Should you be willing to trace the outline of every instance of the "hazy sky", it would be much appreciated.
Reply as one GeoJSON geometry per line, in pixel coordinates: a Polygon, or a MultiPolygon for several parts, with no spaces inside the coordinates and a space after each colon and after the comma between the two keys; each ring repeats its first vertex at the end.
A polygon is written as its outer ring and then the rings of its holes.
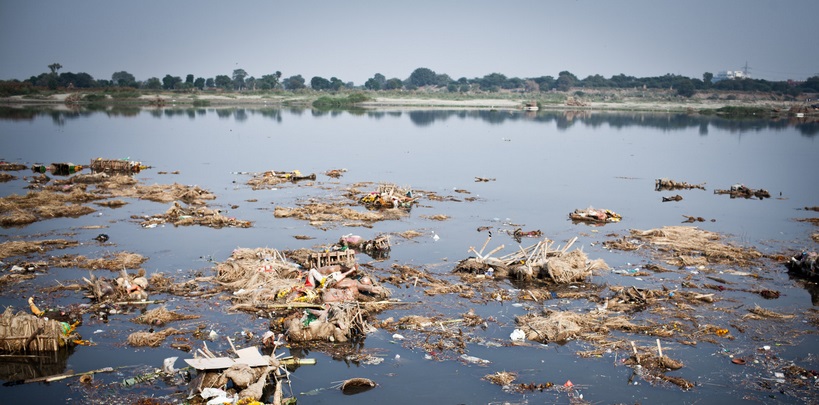
{"type": "Polygon", "coordinates": [[[28,78],[50,70],[46,67],[55,61],[63,66],[60,72],[88,73],[96,79],[111,79],[112,72],[127,71],[140,80],[168,75],[184,78],[188,74],[206,78],[229,75],[239,67],[256,78],[279,71],[286,77],[301,74],[309,84],[311,77],[337,78],[360,85],[376,73],[405,80],[419,66],[456,79],[482,77],[493,72],[520,78],[554,76],[565,69],[582,79],[596,73],[608,78],[621,73],[636,77],[659,76],[669,73],[702,79],[702,73],[741,69],[747,63],[752,77],[769,80],[804,79],[819,73],[819,0],[530,0],[504,1],[390,0],[276,1],[149,0],[133,1],[97,0],[0,0],[0,80],[28,78]]]}

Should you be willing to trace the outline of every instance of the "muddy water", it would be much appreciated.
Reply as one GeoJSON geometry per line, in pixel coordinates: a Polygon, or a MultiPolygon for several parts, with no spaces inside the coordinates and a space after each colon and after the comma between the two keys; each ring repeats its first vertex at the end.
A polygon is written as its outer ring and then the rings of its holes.
{"type": "MultiPolygon", "coordinates": [[[[78,254],[94,257],[123,250],[149,257],[143,269],[181,279],[210,274],[214,261],[224,261],[236,247],[313,248],[330,245],[349,232],[368,238],[415,229],[423,235],[409,240],[394,235],[390,257],[382,262],[360,257],[384,276],[393,264],[412,266],[458,283],[450,274],[457,261],[469,257],[468,247],[482,245],[486,236],[478,227],[492,227],[495,236],[488,248],[504,245],[507,254],[519,245],[506,231],[537,230],[561,244],[573,237],[591,259],[603,258],[614,271],[597,273],[577,290],[598,286],[602,297],[612,294],[605,285],[675,289],[686,277],[703,284],[702,269],[683,269],[641,277],[621,274],[657,260],[644,254],[605,250],[601,242],[634,230],[681,224],[687,215],[707,219],[693,225],[726,235],[729,240],[771,254],[817,249],[813,225],[795,220],[817,215],[802,208],[819,205],[816,164],[819,126],[797,122],[754,120],[735,121],[682,115],[491,111],[429,111],[323,112],[269,109],[168,109],[160,110],[8,113],[0,122],[0,160],[28,164],[62,162],[86,164],[93,158],[130,158],[152,166],[135,176],[144,184],[196,184],[218,196],[210,205],[254,225],[248,229],[161,226],[144,230],[131,216],[164,213],[170,204],[133,200],[120,209],[101,208],[84,217],[44,220],[24,227],[0,229],[3,240],[36,240],[58,237],[81,241],[82,246],[46,255],[78,254]],[[417,189],[422,201],[402,220],[377,222],[370,228],[328,224],[321,229],[299,220],[274,218],[275,206],[293,207],[309,199],[338,201],[348,186],[361,182],[392,183],[417,189]],[[245,184],[253,172],[297,170],[317,174],[316,182],[285,183],[273,189],[253,190],[245,184]],[[624,221],[598,228],[570,222],[567,213],[590,206],[610,209],[622,215],[624,221]],[[712,192],[738,183],[770,191],[773,199],[735,199],[712,192]],[[662,177],[704,185],[706,190],[654,191],[654,180],[662,177]],[[330,169],[347,169],[339,180],[323,175],[330,169]],[[102,231],[111,237],[106,245],[92,240],[102,231]],[[663,196],[683,195],[681,202],[661,202],[663,196]],[[450,197],[441,202],[423,198],[430,193],[450,197]],[[429,219],[439,213],[450,217],[446,222],[429,219]],[[476,176],[494,180],[476,183],[476,176]]],[[[621,362],[630,353],[614,351],[583,359],[576,352],[596,348],[588,342],[509,344],[516,316],[545,309],[592,311],[596,304],[583,300],[554,299],[540,302],[462,298],[456,295],[426,296],[421,288],[390,286],[394,298],[415,303],[377,314],[379,319],[417,315],[456,319],[471,309],[488,320],[484,328],[461,328],[469,337],[466,354],[488,362],[472,363],[449,353],[426,353],[408,340],[398,340],[382,329],[368,336],[359,351],[379,360],[379,365],[335,358],[316,350],[299,354],[317,359],[318,365],[297,368],[284,394],[294,394],[300,403],[567,403],[581,399],[593,403],[709,403],[747,399],[803,404],[816,396],[817,390],[776,382],[783,363],[818,370],[817,349],[816,324],[808,321],[813,309],[810,284],[789,277],[780,263],[761,259],[757,265],[740,270],[758,275],[752,279],[725,275],[731,266],[710,269],[713,274],[748,289],[780,290],[780,299],[766,300],[756,294],[735,290],[717,291],[718,301],[703,310],[699,323],[729,328],[734,339],[711,339],[690,346],[672,337],[662,340],[668,355],[685,363],[684,368],[670,373],[698,384],[691,390],[642,378],[621,362]],[[569,379],[575,388],[510,393],[482,378],[500,371],[516,372],[520,383],[563,385],[569,379]],[[739,317],[755,306],[798,316],[790,321],[740,322],[739,317]],[[331,387],[351,377],[368,377],[380,385],[362,394],[346,396],[331,387]],[[730,355],[757,359],[744,366],[732,365],[730,355]]],[[[131,322],[139,310],[109,316],[107,322],[86,318],[78,332],[95,343],[55,360],[44,372],[118,367],[114,373],[98,375],[96,391],[80,386],[75,379],[0,388],[4,400],[27,399],[37,402],[126,402],[142,395],[180,402],[187,386],[160,380],[120,390],[112,384],[159,367],[165,357],[190,355],[164,345],[156,349],[128,347],[126,336],[146,328],[131,322]]],[[[212,351],[228,352],[227,335],[240,342],[245,329],[261,336],[270,320],[226,311],[229,301],[217,299],[204,302],[171,296],[153,296],[171,308],[204,316],[199,322],[180,322],[179,329],[203,323],[221,337],[207,344],[212,351]]],[[[0,290],[0,305],[23,309],[26,298],[33,295],[52,306],[87,302],[76,292],[45,294],[41,288],[80,281],[89,271],[62,267],[0,290]]],[[[0,195],[25,194],[29,172],[10,172],[18,179],[0,184],[0,195]]],[[[503,280],[489,281],[481,287],[489,291],[515,291],[522,286],[503,280]]],[[[654,344],[655,337],[621,334],[645,347],[654,344]]],[[[5,258],[3,270],[24,258],[5,258]]],[[[661,314],[640,318],[662,323],[661,314]]],[[[535,239],[523,239],[521,245],[534,245],[535,239]]]]}

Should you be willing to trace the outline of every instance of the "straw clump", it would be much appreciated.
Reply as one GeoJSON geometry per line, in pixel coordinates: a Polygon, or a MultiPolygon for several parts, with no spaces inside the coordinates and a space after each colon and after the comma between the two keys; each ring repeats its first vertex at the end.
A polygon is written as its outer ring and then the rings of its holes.
{"type": "Polygon", "coordinates": [[[169,311],[164,305],[148,311],[134,319],[133,321],[137,323],[151,325],[160,325],[175,321],[182,320],[198,319],[200,316],[191,314],[187,315],[169,311]]]}
{"type": "Polygon", "coordinates": [[[694,227],[682,226],[668,226],[662,228],[643,231],[639,230],[630,230],[631,238],[647,243],[657,248],[667,263],[681,267],[694,265],[717,264],[729,264],[743,267],[747,267],[763,256],[760,252],[752,248],[745,248],[722,242],[719,234],[694,227]]]}
{"type": "Polygon", "coordinates": [[[174,328],[168,328],[164,330],[155,332],[135,332],[128,336],[127,341],[128,344],[135,347],[158,347],[167,337],[173,335],[181,334],[185,333],[174,328]]]}
{"type": "Polygon", "coordinates": [[[612,329],[631,331],[639,328],[624,317],[607,317],[592,313],[584,314],[567,311],[548,311],[545,316],[529,315],[520,316],[515,319],[516,324],[522,326],[528,340],[536,341],[545,343],[554,342],[562,343],[575,338],[594,340],[601,334],[606,334],[612,329]]]}

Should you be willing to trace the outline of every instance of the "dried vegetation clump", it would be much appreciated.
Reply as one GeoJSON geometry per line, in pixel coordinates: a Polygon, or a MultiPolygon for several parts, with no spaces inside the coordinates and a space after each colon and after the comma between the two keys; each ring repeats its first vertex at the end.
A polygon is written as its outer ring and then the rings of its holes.
{"type": "Polygon", "coordinates": [[[303,180],[316,180],[316,174],[303,175],[300,171],[296,170],[288,172],[286,171],[275,171],[271,170],[260,173],[254,174],[252,178],[246,183],[254,190],[266,189],[271,188],[285,182],[295,182],[303,180]]]}
{"type": "Polygon", "coordinates": [[[408,214],[401,210],[369,211],[363,212],[357,211],[342,204],[311,203],[296,208],[277,207],[273,210],[276,218],[294,218],[309,221],[311,225],[320,228],[326,226],[327,223],[342,223],[345,221],[359,221],[360,223],[344,225],[356,225],[372,227],[372,223],[387,220],[397,220],[408,214]]]}
{"type": "Polygon", "coordinates": [[[569,250],[577,238],[573,238],[563,247],[554,247],[554,241],[545,239],[526,248],[522,248],[510,254],[496,258],[492,256],[506,246],[502,245],[485,254],[483,252],[491,238],[490,236],[480,251],[471,246],[470,250],[477,256],[465,259],[459,262],[455,269],[456,273],[477,274],[491,274],[495,277],[512,277],[518,280],[526,281],[543,280],[558,284],[564,284],[583,281],[592,275],[594,271],[608,269],[608,265],[601,259],[590,260],[582,250],[577,249],[573,251],[569,250]]]}
{"type": "Polygon", "coordinates": [[[277,249],[263,248],[240,248],[234,250],[228,259],[215,265],[216,274],[215,279],[216,283],[225,289],[234,293],[232,298],[234,310],[255,310],[257,304],[274,302],[277,298],[277,294],[281,291],[290,289],[300,283],[298,279],[299,269],[296,264],[285,259],[283,255],[277,249]]]}
{"type": "Polygon", "coordinates": [[[20,226],[47,219],[65,217],[78,217],[96,211],[92,208],[80,204],[104,198],[97,195],[90,194],[79,188],[72,188],[69,193],[46,191],[30,192],[22,196],[13,194],[6,197],[0,198],[0,226],[20,226]]]}
{"type": "Polygon", "coordinates": [[[697,184],[690,184],[686,182],[675,181],[667,178],[655,179],[655,191],[671,190],[692,189],[698,189],[705,190],[705,183],[697,184]]]}
{"type": "Polygon", "coordinates": [[[133,321],[137,323],[149,325],[163,325],[174,321],[196,319],[201,317],[198,315],[188,314],[188,315],[170,311],[163,305],[148,311],[135,318],[133,321]]]}
{"type": "Polygon", "coordinates": [[[170,223],[176,226],[182,226],[199,225],[214,228],[230,227],[247,228],[251,227],[251,222],[240,220],[222,215],[220,210],[211,209],[204,206],[194,207],[193,206],[183,207],[178,201],[174,201],[171,207],[163,214],[146,217],[135,216],[134,219],[142,220],[141,225],[144,227],[154,227],[160,224],[170,223]]]}
{"type": "Polygon", "coordinates": [[[160,331],[150,332],[135,332],[128,336],[127,342],[130,346],[139,347],[158,347],[168,336],[181,334],[185,333],[172,327],[160,331]]]}
{"type": "Polygon", "coordinates": [[[148,259],[140,254],[129,252],[117,252],[105,254],[102,258],[91,258],[81,255],[67,255],[49,258],[49,265],[62,268],[73,267],[82,268],[92,270],[101,270],[120,271],[123,269],[137,269],[148,259]]]}
{"type": "Polygon", "coordinates": [[[238,227],[249,227],[251,222],[223,216],[218,210],[212,210],[206,207],[206,201],[217,198],[212,193],[197,186],[188,186],[175,183],[170,185],[142,185],[131,176],[121,174],[94,173],[90,174],[78,174],[68,178],[54,181],[52,185],[47,185],[51,179],[44,175],[32,177],[30,188],[39,189],[23,196],[13,195],[0,199],[0,226],[24,226],[44,219],[63,217],[77,217],[88,214],[97,210],[82,204],[90,202],[103,207],[115,208],[127,204],[120,198],[133,198],[165,203],[175,203],[165,214],[146,218],[139,217],[145,226],[155,226],[160,223],[172,223],[176,225],[191,225],[196,224],[218,228],[227,226],[238,227]],[[182,208],[180,201],[189,205],[182,208]],[[118,198],[110,201],[98,201],[112,198],[118,198]],[[95,189],[89,192],[89,186],[95,189]]]}
{"type": "Polygon", "coordinates": [[[630,230],[630,237],[607,242],[605,246],[611,249],[634,250],[643,246],[650,246],[656,249],[666,263],[680,267],[713,264],[733,265],[743,267],[747,267],[752,265],[763,256],[760,252],[752,248],[745,248],[722,242],[722,238],[719,234],[694,227],[682,226],[669,226],[661,228],[643,231],[639,230],[630,230]]]}

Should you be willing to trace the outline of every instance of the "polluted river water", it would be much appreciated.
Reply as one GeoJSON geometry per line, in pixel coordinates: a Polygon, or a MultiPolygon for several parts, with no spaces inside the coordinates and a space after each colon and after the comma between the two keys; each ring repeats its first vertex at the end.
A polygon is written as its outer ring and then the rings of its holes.
{"type": "MultiPolygon", "coordinates": [[[[328,111],[288,109],[170,108],[94,111],[4,110],[0,122],[0,161],[25,165],[0,184],[0,198],[43,192],[30,166],[63,162],[85,165],[98,158],[143,163],[129,188],[187,186],[213,195],[203,203],[225,217],[251,226],[147,223],[145,218],[165,214],[174,203],[126,193],[105,200],[122,200],[122,205],[81,204],[94,210],[77,216],[48,215],[32,207],[35,222],[2,227],[2,243],[65,240],[71,244],[62,249],[41,249],[0,258],[3,275],[37,262],[33,277],[8,277],[0,287],[0,305],[27,313],[29,296],[43,307],[86,309],[76,331],[88,343],[50,354],[5,354],[1,362],[4,383],[111,367],[82,382],[77,377],[15,384],[0,387],[5,399],[52,403],[165,403],[204,402],[191,391],[196,372],[156,374],[165,359],[175,357],[179,369],[203,347],[220,356],[233,356],[232,347],[262,347],[262,336],[269,330],[280,333],[285,310],[231,311],[240,291],[214,287],[215,268],[241,249],[326,251],[344,235],[389,236],[391,250],[378,257],[356,252],[356,262],[389,291],[389,303],[368,314],[372,330],[351,342],[283,343],[275,354],[314,359],[315,364],[291,368],[281,392],[302,404],[335,403],[616,403],[815,402],[819,315],[816,283],[789,274],[783,263],[792,256],[816,250],[818,190],[816,186],[817,123],[781,120],[734,120],[683,114],[489,110],[414,110],[328,111]],[[547,278],[525,281],[507,273],[456,271],[463,260],[497,249],[494,258],[515,253],[544,241],[584,253],[588,260],[606,262],[579,280],[559,284],[547,278]],[[101,306],[82,291],[56,288],[94,277],[117,278],[121,268],[90,268],[65,262],[114,257],[126,251],[145,259],[127,270],[182,283],[191,282],[207,296],[147,289],[149,304],[101,306]],[[321,203],[368,213],[357,198],[381,185],[410,189],[415,202],[399,216],[375,220],[284,217],[277,211],[321,203]],[[682,252],[640,234],[668,227],[684,227],[751,256],[710,259],[705,248],[682,252]],[[576,331],[561,323],[565,339],[550,341],[532,325],[554,314],[594,321],[576,331]],[[134,321],[139,315],[160,307],[199,318],[149,326],[134,321]],[[569,212],[605,208],[623,217],[620,221],[601,224],[569,220],[569,212]],[[136,332],[157,332],[172,326],[179,331],[155,347],[133,346],[127,339],[136,332]],[[253,188],[252,180],[268,170],[316,177],[253,188]],[[769,192],[770,198],[742,198],[714,192],[740,185],[769,192]],[[350,378],[367,378],[378,385],[350,396],[337,387],[350,378]],[[657,191],[657,179],[670,179],[703,187],[657,191]],[[682,367],[649,370],[659,351],[682,367]],[[626,251],[614,241],[636,247],[626,251]]],[[[51,184],[91,172],[88,168],[63,176],[47,173],[51,184]]],[[[269,383],[261,402],[274,402],[269,383]]]]}

